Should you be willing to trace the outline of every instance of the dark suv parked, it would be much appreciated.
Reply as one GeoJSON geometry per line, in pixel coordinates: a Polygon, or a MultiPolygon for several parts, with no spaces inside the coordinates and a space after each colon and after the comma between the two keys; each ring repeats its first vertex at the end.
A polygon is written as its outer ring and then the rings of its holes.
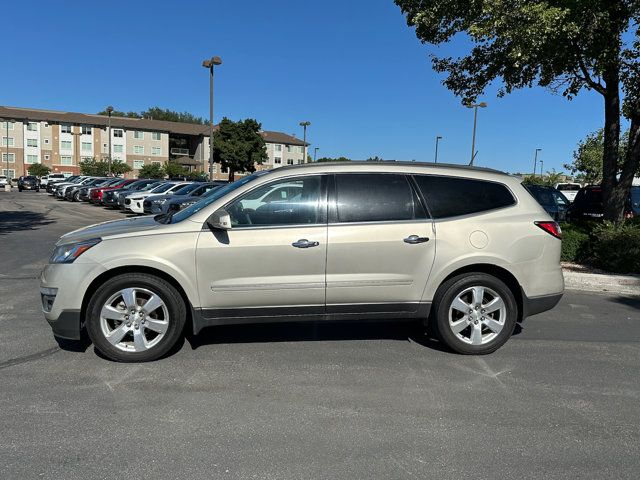
{"type": "MultiPolygon", "coordinates": [[[[602,186],[589,186],[581,189],[569,209],[568,216],[571,220],[588,219],[600,219],[604,216],[603,197],[602,186]]],[[[640,215],[640,186],[635,186],[631,188],[630,194],[625,205],[624,214],[626,218],[632,217],[636,215],[640,215]]]]}
{"type": "Polygon", "coordinates": [[[18,189],[20,192],[24,190],[34,190],[38,192],[40,188],[40,183],[38,178],[34,176],[21,176],[18,181],[18,189]]]}

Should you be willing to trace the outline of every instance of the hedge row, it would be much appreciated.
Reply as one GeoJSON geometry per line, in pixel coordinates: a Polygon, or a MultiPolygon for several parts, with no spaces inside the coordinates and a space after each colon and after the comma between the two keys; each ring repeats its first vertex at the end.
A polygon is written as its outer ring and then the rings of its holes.
{"type": "Polygon", "coordinates": [[[562,261],[587,264],[610,272],[621,273],[640,273],[640,223],[637,219],[617,224],[609,222],[579,222],[562,225],[563,236],[562,249],[562,261]]]}

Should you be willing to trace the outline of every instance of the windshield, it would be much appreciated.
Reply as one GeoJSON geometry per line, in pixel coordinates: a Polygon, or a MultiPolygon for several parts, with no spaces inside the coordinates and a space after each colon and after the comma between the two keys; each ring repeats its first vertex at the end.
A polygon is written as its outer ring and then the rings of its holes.
{"type": "Polygon", "coordinates": [[[559,184],[557,187],[558,190],[563,191],[579,191],[581,187],[577,184],[559,184]]]}
{"type": "Polygon", "coordinates": [[[268,171],[261,171],[245,177],[239,180],[214,189],[202,196],[200,201],[174,214],[170,223],[176,223],[188,218],[217,200],[238,188],[258,178],[263,175],[268,173],[268,171]]]}
{"type": "Polygon", "coordinates": [[[185,195],[189,193],[190,193],[202,185],[199,183],[192,183],[194,184],[189,184],[182,187],[178,189],[173,193],[176,195],[185,195]]]}
{"type": "Polygon", "coordinates": [[[150,193],[161,193],[166,191],[173,187],[174,187],[175,184],[171,183],[163,183],[150,190],[150,193]]]}

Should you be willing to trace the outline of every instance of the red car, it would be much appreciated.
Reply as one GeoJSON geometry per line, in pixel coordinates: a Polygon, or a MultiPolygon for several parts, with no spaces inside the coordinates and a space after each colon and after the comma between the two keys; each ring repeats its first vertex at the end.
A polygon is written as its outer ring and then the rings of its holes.
{"type": "Polygon", "coordinates": [[[89,202],[96,204],[102,204],[103,191],[121,188],[137,180],[134,179],[122,179],[122,181],[105,187],[97,188],[92,189],[90,195],[89,202]]]}

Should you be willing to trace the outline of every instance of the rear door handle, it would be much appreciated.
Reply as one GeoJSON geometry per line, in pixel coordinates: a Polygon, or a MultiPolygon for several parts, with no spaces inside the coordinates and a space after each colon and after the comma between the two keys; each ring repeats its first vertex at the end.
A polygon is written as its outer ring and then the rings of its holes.
{"type": "Polygon", "coordinates": [[[429,237],[421,237],[417,235],[411,235],[403,240],[406,243],[411,244],[415,244],[424,243],[429,241],[429,237]]]}
{"type": "Polygon", "coordinates": [[[295,247],[298,248],[306,248],[315,247],[319,245],[319,242],[315,241],[310,241],[306,239],[301,239],[291,244],[295,247]]]}

